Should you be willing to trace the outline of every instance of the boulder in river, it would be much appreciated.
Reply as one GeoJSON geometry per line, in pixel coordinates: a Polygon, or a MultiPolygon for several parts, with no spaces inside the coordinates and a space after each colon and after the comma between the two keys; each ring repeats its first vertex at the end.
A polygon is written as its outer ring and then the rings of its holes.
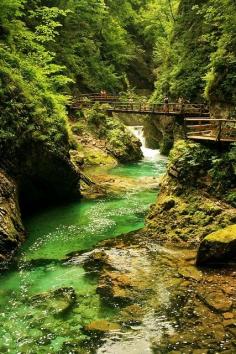
{"type": "Polygon", "coordinates": [[[205,237],[200,245],[197,256],[197,265],[222,264],[220,263],[236,262],[236,224],[222,229],[212,233],[205,237]]]}

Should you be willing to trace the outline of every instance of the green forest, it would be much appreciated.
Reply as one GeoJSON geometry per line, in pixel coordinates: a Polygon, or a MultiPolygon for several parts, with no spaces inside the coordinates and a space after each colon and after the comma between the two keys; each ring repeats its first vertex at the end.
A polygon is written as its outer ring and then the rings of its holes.
{"type": "Polygon", "coordinates": [[[220,102],[231,105],[235,102],[235,70],[236,62],[235,53],[236,49],[235,38],[235,5],[233,0],[216,1],[172,0],[91,1],[81,0],[65,1],[61,0],[49,1],[3,0],[1,4],[0,21],[0,36],[1,130],[0,141],[3,149],[21,144],[30,137],[34,140],[46,141],[53,146],[65,138],[67,112],[66,108],[73,96],[79,93],[98,92],[103,88],[112,93],[134,89],[150,89],[154,102],[162,102],[163,96],[167,93],[173,102],[181,95],[192,101],[220,102]]]}
{"type": "Polygon", "coordinates": [[[236,0],[1,0],[0,9],[0,323],[0,353],[21,354],[236,354],[236,48],[236,0]]]}

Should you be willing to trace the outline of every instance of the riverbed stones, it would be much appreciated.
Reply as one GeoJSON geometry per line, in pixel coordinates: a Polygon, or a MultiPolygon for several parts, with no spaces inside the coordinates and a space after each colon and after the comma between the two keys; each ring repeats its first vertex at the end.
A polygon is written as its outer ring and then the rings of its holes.
{"type": "MultiPolygon", "coordinates": [[[[87,254],[89,255],[84,259],[84,267],[91,271],[99,271],[99,279],[97,288],[97,292],[100,296],[111,304],[120,304],[125,305],[133,303],[134,295],[147,289],[150,284],[148,281],[150,274],[150,262],[145,254],[145,250],[141,247],[131,247],[124,249],[121,246],[120,242],[113,241],[116,247],[109,249],[105,248],[97,249],[87,254]]],[[[72,262],[76,263],[76,257],[74,257],[72,262]]],[[[109,246],[105,241],[104,245],[109,246]]]]}
{"type": "Polygon", "coordinates": [[[227,313],[223,313],[223,316],[225,320],[233,319],[234,317],[234,313],[230,312],[225,312],[227,313]]]}
{"type": "Polygon", "coordinates": [[[132,303],[133,299],[132,293],[130,292],[130,288],[132,288],[132,282],[131,278],[127,275],[125,274],[121,274],[117,272],[104,272],[100,278],[99,280],[99,284],[97,288],[97,293],[98,293],[104,298],[108,301],[111,302],[119,304],[127,304],[132,303]]]}
{"type": "Polygon", "coordinates": [[[212,233],[205,237],[200,246],[198,251],[197,260],[197,264],[200,265],[217,264],[221,263],[236,262],[236,224],[234,224],[218,231],[212,233]]]}
{"type": "Polygon", "coordinates": [[[84,268],[87,270],[92,271],[100,269],[106,264],[109,264],[109,257],[105,250],[101,249],[102,250],[96,250],[90,253],[89,252],[89,257],[87,257],[84,261],[84,268]]]}

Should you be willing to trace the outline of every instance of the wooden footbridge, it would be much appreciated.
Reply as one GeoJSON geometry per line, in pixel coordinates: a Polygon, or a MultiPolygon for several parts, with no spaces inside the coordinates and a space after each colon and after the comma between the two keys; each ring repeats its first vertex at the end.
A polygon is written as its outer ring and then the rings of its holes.
{"type": "Polygon", "coordinates": [[[72,107],[74,109],[90,108],[96,103],[100,103],[99,109],[100,109],[109,113],[122,113],[131,114],[154,115],[176,117],[183,121],[185,138],[198,141],[207,141],[231,143],[236,142],[236,119],[216,119],[210,118],[210,114],[207,106],[203,104],[194,104],[186,103],[182,104],[178,103],[172,103],[166,104],[154,103],[150,104],[146,100],[136,101],[129,98],[125,100],[118,96],[114,96],[105,94],[92,94],[88,95],[81,95],[73,102],[72,107]]]}
{"type": "Polygon", "coordinates": [[[87,108],[91,107],[97,102],[101,104],[100,109],[112,113],[121,113],[153,115],[179,116],[200,117],[209,117],[209,113],[207,105],[202,104],[190,104],[168,103],[170,104],[154,103],[150,104],[147,100],[136,101],[132,99],[128,99],[124,100],[118,96],[91,94],[92,95],[81,95],[78,99],[74,101],[72,107],[76,109],[87,108]]]}

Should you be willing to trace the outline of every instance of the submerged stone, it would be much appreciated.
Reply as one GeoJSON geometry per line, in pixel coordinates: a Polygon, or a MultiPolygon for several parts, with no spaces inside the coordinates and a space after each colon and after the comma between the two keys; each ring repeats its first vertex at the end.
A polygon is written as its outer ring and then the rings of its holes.
{"type": "Polygon", "coordinates": [[[132,281],[130,277],[125,274],[123,274],[116,272],[108,272],[106,271],[100,278],[98,287],[97,288],[97,293],[99,293],[102,297],[108,301],[115,303],[123,304],[132,303],[133,299],[130,289],[132,289],[132,281]]]}
{"type": "Polygon", "coordinates": [[[86,332],[92,332],[103,333],[120,330],[120,325],[116,323],[110,322],[106,320],[96,320],[85,326],[85,328],[84,328],[86,332]]]}
{"type": "Polygon", "coordinates": [[[197,264],[200,265],[214,264],[227,263],[231,261],[236,261],[236,225],[232,225],[218,231],[212,233],[205,237],[200,245],[197,256],[197,264]]]}
{"type": "Polygon", "coordinates": [[[129,325],[136,325],[141,323],[145,312],[138,304],[134,304],[124,308],[121,310],[119,315],[121,322],[126,324],[129,325]]]}
{"type": "Polygon", "coordinates": [[[65,313],[71,309],[71,308],[74,304],[76,299],[76,295],[74,289],[70,287],[66,288],[61,288],[56,290],[52,292],[44,293],[37,295],[31,298],[32,304],[35,307],[37,307],[43,310],[45,310],[49,313],[55,315],[60,315],[65,313]]]}

